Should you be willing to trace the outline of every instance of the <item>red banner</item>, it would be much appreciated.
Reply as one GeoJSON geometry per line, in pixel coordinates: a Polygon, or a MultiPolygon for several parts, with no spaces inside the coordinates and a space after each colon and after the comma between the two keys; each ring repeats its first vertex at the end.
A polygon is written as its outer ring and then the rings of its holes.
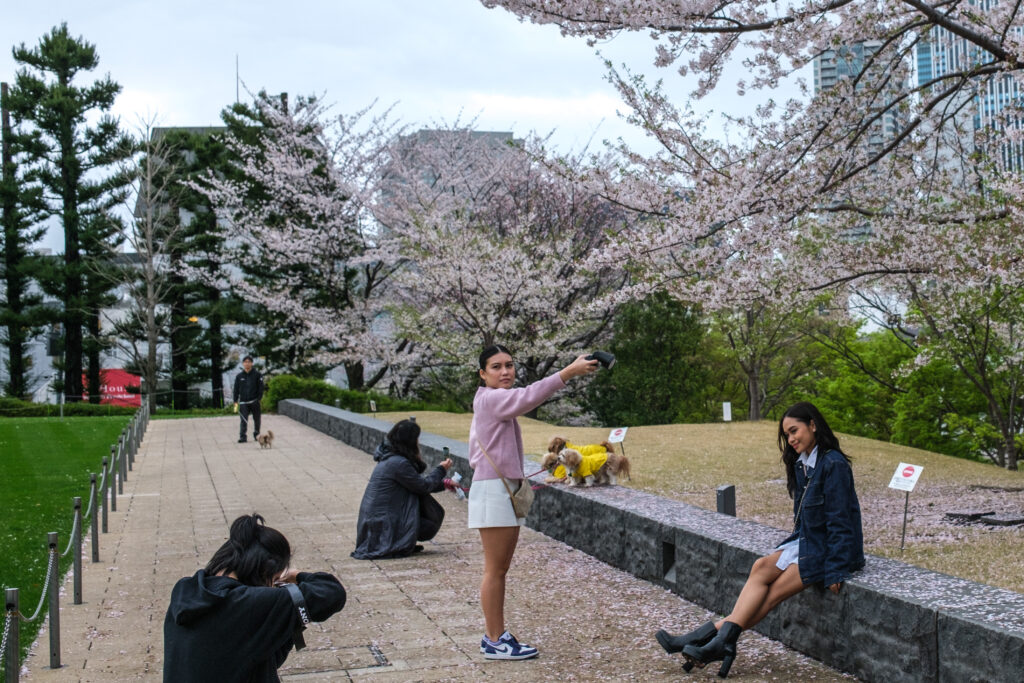
{"type": "MultiPolygon", "coordinates": [[[[141,406],[141,395],[139,391],[141,383],[141,377],[130,373],[122,369],[101,369],[100,374],[100,382],[101,404],[136,407],[141,406]],[[129,386],[134,391],[129,391],[129,386]]],[[[83,374],[83,386],[87,392],[88,383],[87,378],[83,374]]],[[[83,401],[88,401],[88,395],[86,392],[83,396],[83,401]]]]}

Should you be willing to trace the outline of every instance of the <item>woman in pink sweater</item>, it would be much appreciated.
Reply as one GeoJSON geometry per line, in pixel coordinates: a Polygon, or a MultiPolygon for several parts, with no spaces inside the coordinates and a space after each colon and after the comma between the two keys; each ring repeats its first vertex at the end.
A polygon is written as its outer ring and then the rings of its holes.
{"type": "Polygon", "coordinates": [[[479,593],[487,630],[481,642],[481,652],[487,659],[527,659],[537,655],[537,649],[520,643],[504,627],[504,603],[506,578],[518,540],[520,527],[526,520],[516,517],[501,475],[508,479],[513,491],[520,485],[526,485],[523,459],[524,453],[521,431],[516,418],[535,409],[565,385],[571,378],[594,372],[598,366],[598,360],[587,360],[583,354],[559,372],[523,388],[512,389],[516,378],[515,365],[510,352],[504,346],[492,345],[483,350],[478,360],[481,383],[473,402],[474,415],[469,434],[469,461],[474,473],[469,495],[469,527],[479,529],[484,552],[484,573],[479,593]]]}

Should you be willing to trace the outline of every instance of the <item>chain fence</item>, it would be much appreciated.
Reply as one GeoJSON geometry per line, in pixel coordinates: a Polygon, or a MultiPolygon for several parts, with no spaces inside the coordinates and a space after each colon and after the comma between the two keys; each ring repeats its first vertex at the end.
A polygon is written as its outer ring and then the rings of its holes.
{"type": "Polygon", "coordinates": [[[2,639],[0,642],[0,667],[4,664],[6,658],[8,638],[11,625],[15,616],[5,607],[5,615],[2,639]]]}
{"type": "Polygon", "coordinates": [[[18,630],[19,624],[36,622],[49,597],[50,611],[50,668],[60,668],[58,589],[59,573],[59,559],[73,552],[74,604],[81,604],[81,561],[84,520],[92,520],[92,562],[99,562],[97,512],[102,511],[103,522],[102,532],[107,533],[108,508],[116,511],[117,488],[122,485],[134,462],[134,457],[141,442],[150,418],[148,408],[144,403],[134,414],[115,445],[111,445],[111,456],[102,458],[99,486],[95,474],[90,474],[89,502],[85,514],[81,513],[81,498],[73,498],[74,515],[68,544],[62,553],[58,553],[57,532],[48,533],[48,560],[42,594],[34,612],[29,618],[19,609],[18,588],[7,588],[2,642],[0,642],[0,665],[5,675],[4,682],[17,681],[20,673],[20,644],[18,630]]]}
{"type": "Polygon", "coordinates": [[[55,564],[57,560],[57,554],[52,549],[49,553],[49,559],[47,565],[46,577],[43,583],[44,589],[40,597],[39,603],[35,611],[31,617],[25,617],[23,613],[19,613],[20,620],[25,623],[33,623],[39,615],[46,601],[47,593],[47,589],[50,585],[51,577],[53,574],[55,564]]]}

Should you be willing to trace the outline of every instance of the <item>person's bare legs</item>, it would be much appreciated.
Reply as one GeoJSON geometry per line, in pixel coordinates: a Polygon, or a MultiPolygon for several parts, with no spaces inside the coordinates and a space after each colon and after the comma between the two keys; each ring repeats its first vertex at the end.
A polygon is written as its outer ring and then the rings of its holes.
{"type": "Polygon", "coordinates": [[[486,634],[488,639],[495,642],[504,632],[504,604],[506,576],[512,560],[517,543],[520,530],[520,526],[479,528],[484,552],[484,573],[480,589],[480,601],[484,613],[486,634]]]}
{"type": "Polygon", "coordinates": [[[789,597],[802,591],[804,587],[797,564],[790,565],[786,570],[779,570],[775,565],[782,551],[777,551],[768,556],[760,558],[754,563],[749,576],[730,614],[715,624],[720,629],[725,621],[733,622],[744,629],[749,629],[758,623],[776,606],[789,597]]]}

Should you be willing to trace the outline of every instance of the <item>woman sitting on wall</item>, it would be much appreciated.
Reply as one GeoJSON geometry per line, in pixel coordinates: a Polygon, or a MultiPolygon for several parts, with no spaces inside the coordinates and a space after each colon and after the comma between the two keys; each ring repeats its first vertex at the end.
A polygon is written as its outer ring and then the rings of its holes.
{"type": "Polygon", "coordinates": [[[726,677],[736,654],[736,643],[741,632],[756,625],[777,605],[813,584],[822,584],[837,595],[851,574],[864,566],[861,514],[849,459],[840,449],[838,440],[817,408],[812,403],[802,402],[791,406],[779,421],[778,442],[787,475],[787,488],[794,507],[794,532],[770,554],[756,560],[730,614],[717,622],[709,622],[685,635],[672,635],[661,629],[656,634],[657,640],[668,653],[681,652],[688,662],[683,667],[688,671],[695,665],[701,667],[713,661],[723,661],[718,676],[726,677]]]}

